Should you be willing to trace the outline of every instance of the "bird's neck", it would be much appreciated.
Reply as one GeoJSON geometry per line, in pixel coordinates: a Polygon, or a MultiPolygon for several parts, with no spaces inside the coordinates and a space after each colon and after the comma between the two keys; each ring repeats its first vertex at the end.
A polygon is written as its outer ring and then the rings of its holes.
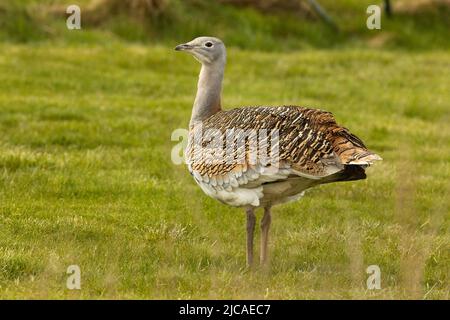
{"type": "Polygon", "coordinates": [[[193,107],[190,123],[191,126],[204,120],[221,110],[221,97],[222,83],[224,72],[224,63],[217,63],[219,64],[203,65],[202,66],[199,77],[197,92],[193,107]]]}

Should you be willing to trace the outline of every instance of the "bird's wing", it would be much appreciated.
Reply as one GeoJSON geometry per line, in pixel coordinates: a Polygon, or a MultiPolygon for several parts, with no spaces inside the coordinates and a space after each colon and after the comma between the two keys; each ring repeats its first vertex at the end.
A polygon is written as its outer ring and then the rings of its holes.
{"type": "Polygon", "coordinates": [[[368,165],[379,157],[367,150],[362,141],[346,129],[338,125],[331,113],[322,110],[291,106],[282,107],[251,107],[234,109],[217,113],[191,129],[186,157],[190,171],[206,193],[229,192],[241,188],[258,190],[262,185],[298,176],[309,179],[318,180],[344,170],[346,164],[368,165]],[[250,141],[257,141],[258,152],[256,158],[250,141]]]}

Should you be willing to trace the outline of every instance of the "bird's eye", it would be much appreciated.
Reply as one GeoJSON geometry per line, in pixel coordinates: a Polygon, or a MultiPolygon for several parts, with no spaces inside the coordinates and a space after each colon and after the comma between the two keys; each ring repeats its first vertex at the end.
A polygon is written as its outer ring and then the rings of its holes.
{"type": "Polygon", "coordinates": [[[207,42],[206,41],[205,46],[209,48],[213,46],[213,43],[211,42],[207,42]]]}

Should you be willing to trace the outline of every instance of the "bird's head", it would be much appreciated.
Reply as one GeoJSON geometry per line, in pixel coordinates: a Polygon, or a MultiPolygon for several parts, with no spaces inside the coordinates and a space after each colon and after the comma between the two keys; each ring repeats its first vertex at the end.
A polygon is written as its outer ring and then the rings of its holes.
{"type": "Polygon", "coordinates": [[[196,38],[189,42],[176,46],[175,49],[177,51],[185,51],[192,54],[198,61],[205,65],[213,64],[218,62],[225,63],[226,57],[226,50],[224,44],[220,39],[213,37],[206,37],[205,36],[196,38]]]}

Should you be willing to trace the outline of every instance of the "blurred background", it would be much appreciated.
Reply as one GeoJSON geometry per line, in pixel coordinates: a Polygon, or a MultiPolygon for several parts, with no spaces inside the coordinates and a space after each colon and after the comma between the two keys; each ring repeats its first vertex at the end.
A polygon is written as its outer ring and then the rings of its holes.
{"type": "Polygon", "coordinates": [[[0,39],[4,41],[29,42],[46,40],[103,42],[118,39],[132,42],[173,44],[182,39],[190,39],[196,35],[213,34],[223,39],[227,44],[242,48],[272,51],[306,48],[335,48],[351,46],[355,47],[359,46],[430,50],[428,49],[448,48],[449,14],[449,0],[392,0],[388,1],[352,0],[339,1],[323,0],[319,1],[301,0],[93,0],[67,1],[44,0],[40,1],[28,0],[11,1],[5,0],[0,3],[0,39]],[[61,22],[66,16],[65,11],[69,4],[78,4],[82,10],[82,33],[69,32],[61,22]],[[366,23],[366,8],[372,4],[380,5],[384,13],[382,23],[383,33],[367,32],[366,23]]]}

